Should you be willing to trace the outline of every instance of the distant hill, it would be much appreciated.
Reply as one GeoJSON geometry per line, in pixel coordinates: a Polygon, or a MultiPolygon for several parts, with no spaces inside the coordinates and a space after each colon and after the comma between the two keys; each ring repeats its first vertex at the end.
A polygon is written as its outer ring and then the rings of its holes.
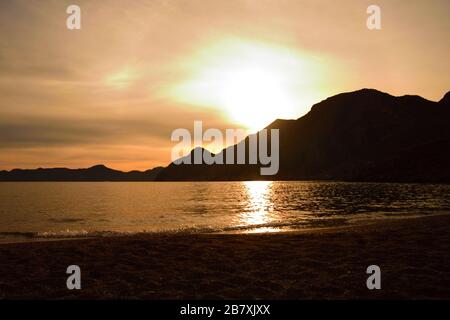
{"type": "MultiPolygon", "coordinates": [[[[430,101],[418,96],[409,95],[397,97],[372,89],[363,89],[358,91],[340,94],[329,98],[313,106],[310,112],[297,120],[276,120],[266,128],[280,130],[280,169],[276,176],[260,176],[260,165],[179,165],[171,164],[165,168],[160,167],[143,172],[139,171],[123,172],[100,165],[85,169],[70,169],[66,168],[0,171],[0,181],[195,181],[258,180],[334,180],[359,181],[437,182],[450,182],[450,91],[438,102],[430,101]]],[[[221,151],[225,158],[228,151],[238,146],[232,146],[221,151]]],[[[248,136],[242,143],[248,144],[248,136]]],[[[192,157],[194,151],[187,157],[192,157]]]]}
{"type": "MultiPolygon", "coordinates": [[[[280,170],[276,176],[260,176],[259,171],[260,165],[170,165],[159,173],[157,179],[166,181],[181,180],[248,180],[259,179],[282,180],[310,180],[387,181],[450,182],[450,91],[440,102],[432,102],[421,97],[408,95],[397,97],[371,89],[363,89],[358,91],[340,94],[329,98],[313,106],[310,112],[297,120],[276,120],[266,128],[280,130],[280,170]]],[[[221,151],[226,155],[227,149],[221,151]]],[[[247,143],[248,137],[243,143],[247,143]]]]}
{"type": "Polygon", "coordinates": [[[160,167],[145,171],[138,171],[124,172],[108,168],[103,165],[97,165],[86,169],[79,169],[57,168],[43,169],[43,168],[27,170],[20,169],[16,169],[9,171],[0,171],[0,181],[153,181],[162,168],[160,167]]]}

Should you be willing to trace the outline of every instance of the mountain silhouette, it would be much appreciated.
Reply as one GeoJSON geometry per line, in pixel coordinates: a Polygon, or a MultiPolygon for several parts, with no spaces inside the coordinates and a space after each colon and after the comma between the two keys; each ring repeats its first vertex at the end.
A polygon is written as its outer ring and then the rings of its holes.
{"type": "Polygon", "coordinates": [[[442,105],[445,105],[450,106],[450,91],[446,93],[445,96],[441,99],[439,103],[442,105]]]}
{"type": "MultiPolygon", "coordinates": [[[[433,102],[418,96],[409,95],[397,97],[372,89],[363,89],[358,91],[339,94],[314,105],[309,113],[296,120],[276,120],[266,129],[280,129],[280,169],[276,176],[260,176],[260,165],[174,165],[173,163],[159,173],[157,179],[166,181],[179,180],[342,180],[350,181],[450,182],[450,92],[440,102],[433,102]]],[[[236,149],[235,145],[222,151],[225,156],[230,148],[236,149]]],[[[248,138],[242,142],[248,144],[248,138]]]]}
{"type": "Polygon", "coordinates": [[[123,172],[109,168],[103,165],[98,165],[84,169],[53,168],[45,169],[44,168],[23,170],[24,169],[16,169],[9,171],[0,171],[0,181],[153,181],[162,169],[160,166],[156,168],[142,172],[138,171],[123,172]]]}
{"type": "MultiPolygon", "coordinates": [[[[450,91],[438,102],[429,101],[419,96],[409,95],[397,97],[372,89],[363,89],[358,91],[339,94],[314,105],[306,115],[296,120],[275,120],[266,129],[279,129],[280,143],[280,165],[278,173],[273,176],[261,176],[260,172],[261,164],[252,165],[186,164],[176,165],[172,163],[164,168],[160,167],[145,171],[137,171],[123,172],[100,165],[85,169],[69,169],[65,168],[0,171],[0,181],[193,181],[268,180],[330,180],[363,181],[424,182],[450,182],[450,91]]],[[[246,153],[246,163],[249,163],[249,136],[237,145],[231,146],[221,151],[224,158],[233,148],[236,158],[237,147],[245,143],[246,153]]],[[[202,148],[196,148],[188,156],[193,161],[194,152],[212,153],[202,148]]]]}

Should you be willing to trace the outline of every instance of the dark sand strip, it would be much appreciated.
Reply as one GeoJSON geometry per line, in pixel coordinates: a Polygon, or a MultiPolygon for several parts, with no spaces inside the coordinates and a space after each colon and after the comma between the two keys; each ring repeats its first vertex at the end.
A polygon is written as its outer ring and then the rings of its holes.
{"type": "Polygon", "coordinates": [[[171,299],[224,299],[333,299],[361,298],[366,299],[394,298],[407,299],[427,299],[450,298],[450,215],[378,222],[364,226],[316,230],[292,233],[235,235],[184,235],[127,237],[32,243],[0,244],[0,298],[10,299],[27,298],[71,299],[75,298],[112,299],[118,298],[171,299]],[[82,290],[74,292],[66,289],[66,267],[72,264],[78,264],[82,270],[82,290]],[[366,267],[372,264],[378,264],[382,270],[382,290],[370,291],[366,288],[366,267]]]}

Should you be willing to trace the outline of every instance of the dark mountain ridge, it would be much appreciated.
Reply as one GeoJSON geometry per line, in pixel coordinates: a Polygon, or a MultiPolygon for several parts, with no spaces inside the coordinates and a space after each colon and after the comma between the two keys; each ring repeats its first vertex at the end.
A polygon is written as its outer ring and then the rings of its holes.
{"type": "MultiPolygon", "coordinates": [[[[197,181],[258,180],[334,180],[359,181],[437,182],[450,182],[450,91],[438,102],[429,101],[419,96],[409,95],[397,97],[372,89],[363,89],[358,91],[339,94],[314,105],[306,115],[296,120],[275,120],[266,129],[280,129],[280,168],[275,176],[260,176],[261,165],[209,165],[205,164],[191,165],[185,164],[177,165],[173,163],[165,168],[157,168],[143,172],[137,171],[126,172],[110,169],[104,166],[96,166],[86,169],[69,169],[63,168],[47,169],[0,171],[0,181],[197,181]]],[[[246,144],[246,163],[248,163],[248,137],[239,144],[246,144]]],[[[236,145],[227,148],[222,151],[224,158],[231,149],[238,150],[236,145]]],[[[194,151],[187,157],[193,157],[194,151]]]]}
{"type": "Polygon", "coordinates": [[[103,165],[98,165],[84,169],[52,168],[26,169],[16,169],[9,171],[0,171],[0,181],[154,181],[157,175],[163,168],[159,167],[145,171],[136,171],[124,172],[117,170],[111,169],[103,165]]]}
{"type": "Polygon", "coordinates": [[[449,93],[439,102],[433,102],[418,96],[409,95],[397,97],[371,89],[363,89],[358,91],[336,95],[314,105],[309,113],[296,120],[276,120],[266,128],[280,130],[280,170],[276,176],[259,176],[260,165],[201,165],[193,166],[183,165],[175,166],[171,164],[158,175],[158,180],[245,180],[249,179],[276,180],[324,180],[450,182],[450,170],[448,164],[450,160],[450,116],[449,93]]]}

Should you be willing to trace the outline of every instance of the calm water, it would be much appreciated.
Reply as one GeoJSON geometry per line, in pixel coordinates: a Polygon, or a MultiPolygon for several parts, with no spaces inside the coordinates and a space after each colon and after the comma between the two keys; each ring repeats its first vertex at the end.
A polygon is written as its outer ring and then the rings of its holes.
{"type": "Polygon", "coordinates": [[[220,231],[243,232],[275,232],[296,228],[350,224],[361,220],[450,212],[450,185],[367,183],[310,182],[222,182],[114,183],[51,183],[0,183],[0,241],[9,241],[21,238],[81,236],[99,236],[119,233],[152,232],[203,232],[220,231]]]}

